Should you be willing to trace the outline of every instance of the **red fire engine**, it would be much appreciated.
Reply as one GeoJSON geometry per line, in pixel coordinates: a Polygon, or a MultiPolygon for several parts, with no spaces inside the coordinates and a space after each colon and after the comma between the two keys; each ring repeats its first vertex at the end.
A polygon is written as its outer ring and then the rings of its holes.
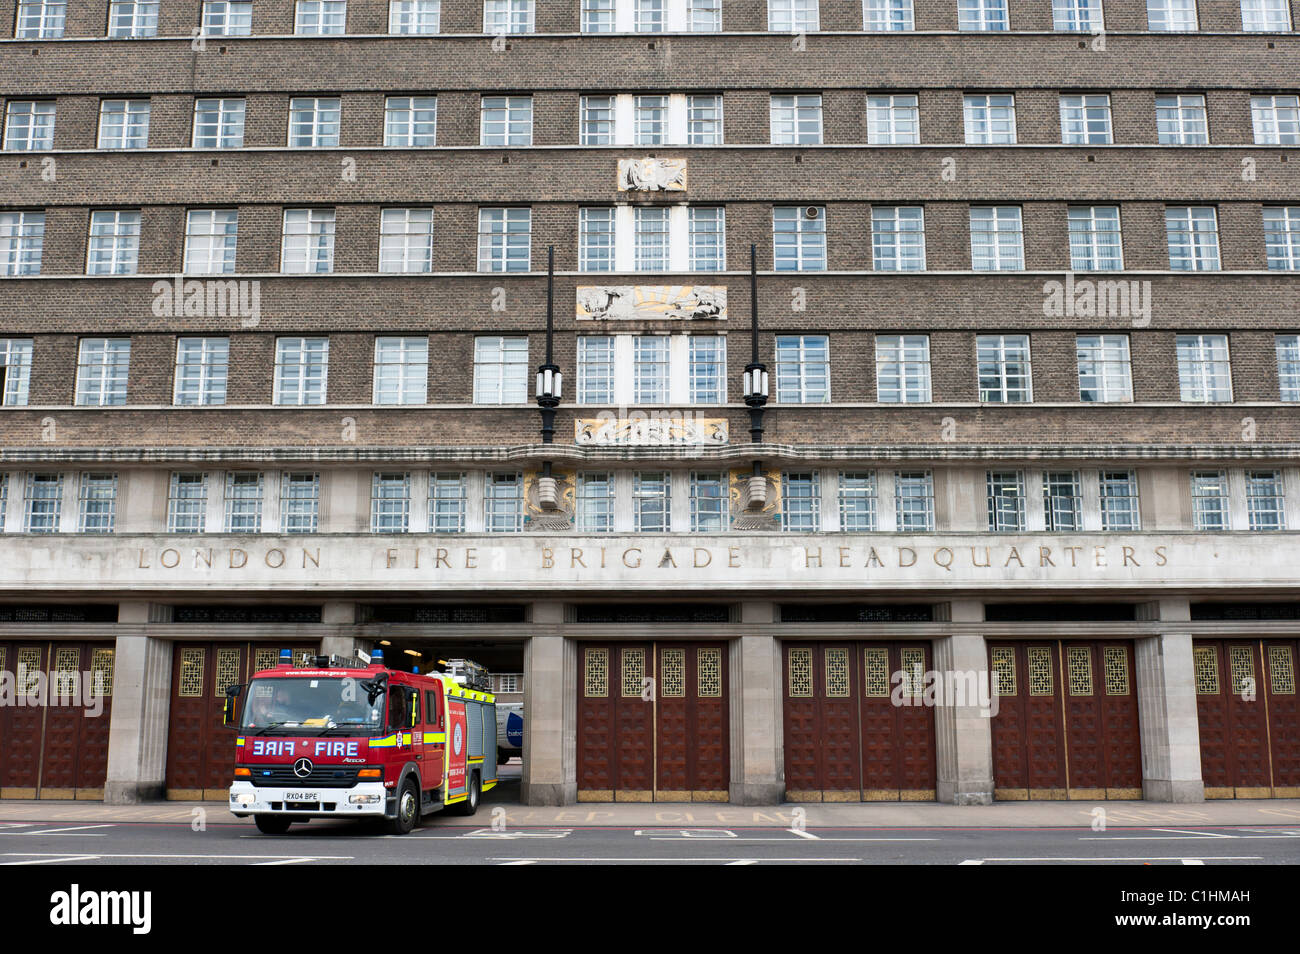
{"type": "Polygon", "coordinates": [[[446,673],[417,674],[387,669],[380,649],[367,662],[317,656],[308,668],[295,668],[290,651],[282,650],[278,667],[257,672],[246,686],[232,687],[226,702],[224,722],[238,725],[235,777],[230,789],[230,810],[238,817],[253,816],[260,832],[282,835],[293,822],[316,818],[386,819],[390,831],[402,835],[415,827],[421,815],[446,808],[461,815],[475,814],[481,793],[497,784],[495,697],[446,673]],[[242,718],[235,718],[242,697],[242,718]]]}

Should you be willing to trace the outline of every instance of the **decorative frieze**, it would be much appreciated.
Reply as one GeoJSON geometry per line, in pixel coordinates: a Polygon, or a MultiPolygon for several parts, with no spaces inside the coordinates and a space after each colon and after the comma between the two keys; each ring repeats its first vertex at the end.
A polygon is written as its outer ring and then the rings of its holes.
{"type": "Polygon", "coordinates": [[[689,412],[676,413],[661,412],[650,414],[635,414],[627,418],[620,418],[610,414],[602,414],[595,418],[580,418],[575,420],[575,442],[580,445],[619,446],[725,445],[728,441],[728,420],[721,418],[703,418],[689,412]]]}
{"type": "Polygon", "coordinates": [[[648,157],[639,159],[619,159],[618,164],[618,191],[685,191],[687,187],[687,160],[648,157]]]}
{"type": "Polygon", "coordinates": [[[576,296],[576,319],[581,320],[695,320],[712,319],[725,320],[727,316],[727,286],[688,285],[654,286],[611,285],[607,286],[578,286],[576,296]]]}

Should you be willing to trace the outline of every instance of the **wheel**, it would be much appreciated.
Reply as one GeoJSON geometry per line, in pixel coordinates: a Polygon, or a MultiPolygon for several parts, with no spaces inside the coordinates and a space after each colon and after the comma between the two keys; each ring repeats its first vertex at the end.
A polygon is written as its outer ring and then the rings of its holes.
{"type": "Polygon", "coordinates": [[[414,779],[408,778],[401,786],[397,799],[397,816],[387,822],[390,834],[402,835],[408,833],[415,828],[419,818],[419,791],[414,779]]]}
{"type": "Polygon", "coordinates": [[[500,749],[498,751],[498,764],[503,765],[508,763],[511,757],[510,753],[500,749]]]}
{"type": "Polygon", "coordinates": [[[463,816],[473,816],[477,811],[479,803],[480,789],[478,773],[472,773],[470,777],[466,800],[456,805],[454,810],[455,814],[463,816]]]}
{"type": "Polygon", "coordinates": [[[286,833],[290,829],[291,820],[282,816],[266,814],[258,814],[254,816],[256,826],[261,833],[271,835],[278,835],[286,833]]]}

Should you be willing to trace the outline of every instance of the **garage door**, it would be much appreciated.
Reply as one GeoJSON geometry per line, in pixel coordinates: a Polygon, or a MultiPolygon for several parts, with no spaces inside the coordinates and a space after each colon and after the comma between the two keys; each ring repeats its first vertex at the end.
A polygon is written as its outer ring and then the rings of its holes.
{"type": "Polygon", "coordinates": [[[786,796],[789,801],[934,800],[936,784],[933,708],[923,705],[924,673],[931,669],[930,649],[926,643],[838,643],[784,644],[785,688],[783,708],[786,796]]]}
{"type": "Polygon", "coordinates": [[[0,644],[0,670],[15,693],[15,704],[21,698],[32,704],[0,706],[0,797],[18,798],[101,799],[106,776],[115,650],[111,643],[11,642],[0,644]],[[102,699],[91,698],[93,686],[101,687],[102,699]]]}
{"type": "Polygon", "coordinates": [[[1203,780],[1207,798],[1234,798],[1300,797],[1300,708],[1297,704],[1295,672],[1299,645],[1295,639],[1273,640],[1198,640],[1193,644],[1203,780]]]}
{"type": "Polygon", "coordinates": [[[729,736],[726,644],[696,643],[582,645],[580,653],[577,748],[578,797],[580,801],[727,801],[729,790],[729,736]]]}
{"type": "MultiPolygon", "coordinates": [[[[222,708],[228,686],[244,683],[255,671],[276,667],[280,645],[237,643],[176,643],[173,652],[172,694],[169,717],[166,778],[167,798],[186,800],[226,800],[232,778],[235,753],[235,731],[222,724],[222,708]]],[[[316,649],[303,647],[293,650],[296,661],[315,654],[316,649]]]]}
{"type": "Polygon", "coordinates": [[[1008,800],[1045,799],[1141,799],[1141,753],[1132,643],[1075,641],[990,643],[990,666],[999,678],[998,710],[991,723],[995,798],[1008,800]]]}

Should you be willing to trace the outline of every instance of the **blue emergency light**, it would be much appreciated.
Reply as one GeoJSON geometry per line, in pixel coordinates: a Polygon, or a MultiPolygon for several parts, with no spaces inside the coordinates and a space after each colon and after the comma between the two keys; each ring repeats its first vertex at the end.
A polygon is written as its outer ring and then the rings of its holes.
{"type": "Polygon", "coordinates": [[[382,664],[384,661],[384,651],[380,648],[376,648],[371,655],[371,660],[372,664],[377,663],[382,664]]]}

